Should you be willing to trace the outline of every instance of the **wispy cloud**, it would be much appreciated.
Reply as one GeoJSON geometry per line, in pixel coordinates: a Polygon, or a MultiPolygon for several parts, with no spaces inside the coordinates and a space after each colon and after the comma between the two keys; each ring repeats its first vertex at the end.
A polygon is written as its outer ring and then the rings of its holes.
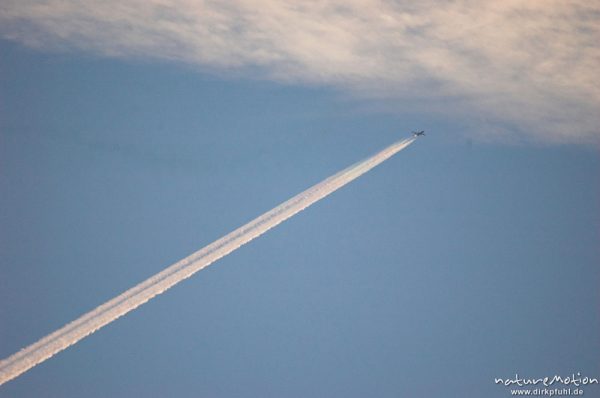
{"type": "Polygon", "coordinates": [[[232,73],[296,84],[326,85],[338,88],[358,97],[382,101],[389,106],[414,98],[414,109],[470,120],[484,138],[498,138],[514,132],[526,132],[530,139],[548,142],[597,142],[600,132],[600,85],[597,77],[600,64],[600,4],[587,1],[453,1],[389,2],[369,0],[288,2],[272,0],[203,1],[181,0],[107,0],[100,2],[81,0],[4,0],[0,8],[0,31],[4,37],[30,46],[52,50],[79,49],[109,56],[162,58],[190,64],[219,73],[232,73]]]}

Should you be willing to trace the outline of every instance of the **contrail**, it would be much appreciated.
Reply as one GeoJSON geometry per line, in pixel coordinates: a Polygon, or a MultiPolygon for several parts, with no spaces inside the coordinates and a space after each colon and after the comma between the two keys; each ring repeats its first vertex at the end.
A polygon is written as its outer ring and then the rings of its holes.
{"type": "Polygon", "coordinates": [[[250,241],[370,170],[414,142],[415,136],[393,144],[372,156],[345,169],[304,191],[255,219],[144,281],[36,342],[0,362],[0,385],[20,375],[33,367],[136,308],[161,293],[250,241]]]}

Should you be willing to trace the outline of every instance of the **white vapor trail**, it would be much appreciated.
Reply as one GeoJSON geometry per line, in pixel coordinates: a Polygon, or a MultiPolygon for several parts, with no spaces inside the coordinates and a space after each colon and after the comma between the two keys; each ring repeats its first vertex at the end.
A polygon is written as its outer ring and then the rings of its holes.
{"type": "Polygon", "coordinates": [[[345,169],[304,191],[248,223],[167,268],[52,333],[0,362],[0,385],[18,376],[57,353],[76,343],[83,338],[136,308],[161,293],[250,241],[370,170],[414,142],[415,138],[411,137],[393,144],[372,156],[345,169]]]}

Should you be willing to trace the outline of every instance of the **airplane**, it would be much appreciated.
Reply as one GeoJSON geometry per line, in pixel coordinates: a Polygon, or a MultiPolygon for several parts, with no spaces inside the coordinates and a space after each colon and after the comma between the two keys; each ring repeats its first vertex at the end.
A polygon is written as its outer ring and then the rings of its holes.
{"type": "Polygon", "coordinates": [[[412,131],[413,136],[416,137],[420,136],[424,136],[425,134],[424,130],[422,131],[412,131]]]}

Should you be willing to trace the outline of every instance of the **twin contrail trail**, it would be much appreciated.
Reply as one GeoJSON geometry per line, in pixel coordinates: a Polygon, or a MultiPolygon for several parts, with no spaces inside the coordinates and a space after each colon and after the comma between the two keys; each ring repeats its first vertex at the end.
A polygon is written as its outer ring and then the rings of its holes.
{"type": "Polygon", "coordinates": [[[16,377],[59,352],[76,343],[83,338],[136,308],[161,293],[262,234],[375,167],[412,143],[416,137],[412,137],[393,144],[372,156],[345,169],[304,191],[255,219],[144,281],[36,342],[0,362],[0,385],[16,377]]]}

